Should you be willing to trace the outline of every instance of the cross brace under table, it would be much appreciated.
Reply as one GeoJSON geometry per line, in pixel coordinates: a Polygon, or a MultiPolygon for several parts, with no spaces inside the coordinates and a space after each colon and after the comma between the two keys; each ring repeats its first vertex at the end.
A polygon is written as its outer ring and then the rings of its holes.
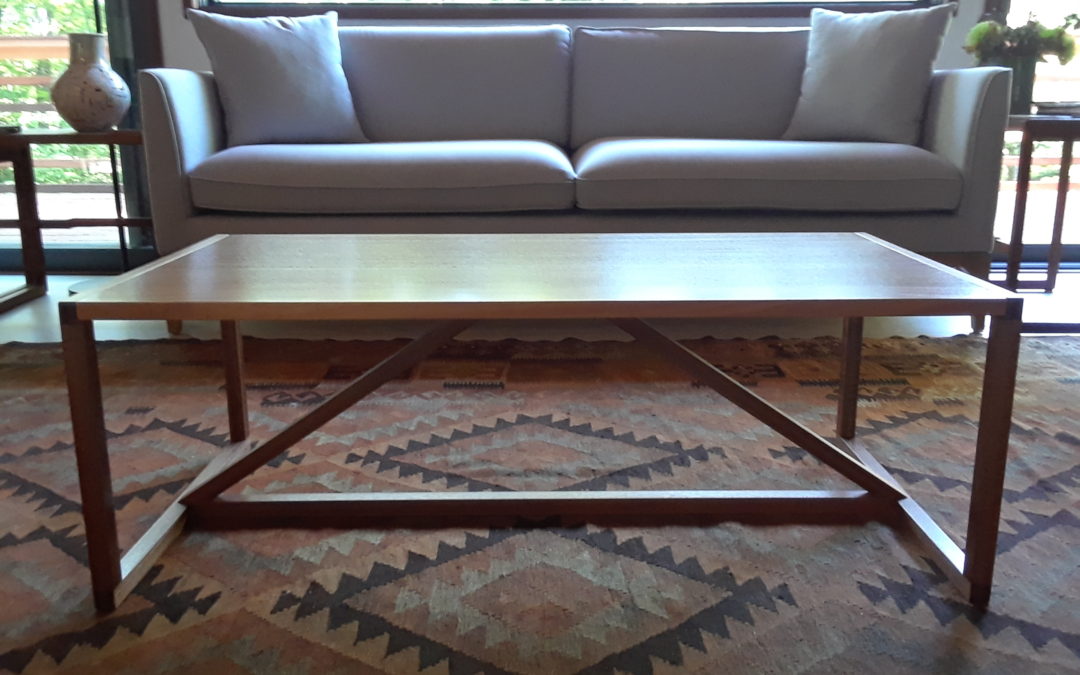
{"type": "MultiPolygon", "coordinates": [[[[878,520],[909,525],[958,589],[976,606],[985,607],[989,601],[995,559],[1019,342],[1019,311],[993,318],[988,343],[965,552],[854,438],[862,338],[862,318],[845,318],[842,345],[842,368],[836,430],[841,442],[834,444],[783,413],[691,351],[639,319],[612,319],[613,323],[854,483],[860,489],[841,491],[728,491],[714,490],[433,493],[279,494],[221,497],[222,493],[384,384],[422,360],[469,326],[471,321],[444,321],[367,371],[341,391],[254,449],[238,445],[214,458],[123,557],[118,542],[100,384],[92,321],[77,318],[72,304],[61,304],[63,342],[95,607],[102,612],[112,611],[130,592],[187,524],[206,529],[269,527],[343,527],[392,519],[433,519],[439,523],[482,522],[496,517],[569,515],[632,522],[636,514],[653,521],[691,515],[721,521],[788,523],[855,522],[878,520]]],[[[222,322],[230,439],[237,445],[248,436],[243,369],[242,339],[234,320],[222,322]]]]}

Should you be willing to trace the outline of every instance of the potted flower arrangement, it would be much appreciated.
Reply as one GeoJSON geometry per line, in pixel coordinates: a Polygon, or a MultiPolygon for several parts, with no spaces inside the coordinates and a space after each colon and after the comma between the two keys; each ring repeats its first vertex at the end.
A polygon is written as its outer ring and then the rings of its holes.
{"type": "Polygon", "coordinates": [[[1031,17],[1026,24],[1016,27],[1010,27],[993,20],[983,21],[975,25],[965,39],[964,50],[977,56],[979,65],[998,65],[1013,68],[1013,82],[1010,110],[1011,114],[1030,114],[1036,61],[1044,61],[1047,55],[1054,55],[1063,66],[1075,56],[1076,41],[1069,31],[1080,29],[1080,14],[1071,14],[1060,27],[1048,28],[1031,17]]]}

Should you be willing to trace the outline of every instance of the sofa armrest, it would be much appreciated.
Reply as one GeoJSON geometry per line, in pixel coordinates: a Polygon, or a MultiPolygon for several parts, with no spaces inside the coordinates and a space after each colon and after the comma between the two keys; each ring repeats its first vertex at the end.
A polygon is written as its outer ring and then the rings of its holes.
{"type": "Polygon", "coordinates": [[[224,121],[213,74],[186,70],[161,68],[141,71],[139,77],[143,134],[156,246],[159,253],[165,254],[183,246],[187,241],[181,231],[187,219],[196,212],[191,197],[187,174],[208,157],[225,147],[224,121]]]}
{"type": "Polygon", "coordinates": [[[937,71],[932,78],[924,125],[922,147],[950,161],[962,172],[964,184],[959,211],[967,226],[977,228],[983,232],[988,253],[993,245],[993,229],[1000,178],[1002,148],[1008,115],[1011,73],[1009,69],[994,67],[979,67],[964,69],[937,71]]]}

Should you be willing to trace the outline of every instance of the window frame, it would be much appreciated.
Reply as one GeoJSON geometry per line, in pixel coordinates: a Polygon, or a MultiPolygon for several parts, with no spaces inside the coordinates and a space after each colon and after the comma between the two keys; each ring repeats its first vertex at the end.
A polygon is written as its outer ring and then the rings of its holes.
{"type": "Polygon", "coordinates": [[[758,2],[700,2],[687,4],[667,3],[624,3],[579,1],[522,3],[498,2],[479,4],[474,1],[457,4],[413,3],[345,2],[296,3],[269,3],[247,0],[240,2],[223,2],[219,0],[182,0],[184,7],[239,17],[282,16],[308,15],[336,11],[342,20],[472,20],[595,19],[627,18],[634,19],[740,19],[807,18],[815,7],[851,13],[922,8],[950,1],[946,0],[851,0],[836,2],[786,2],[782,0],[762,0],[758,2]]]}

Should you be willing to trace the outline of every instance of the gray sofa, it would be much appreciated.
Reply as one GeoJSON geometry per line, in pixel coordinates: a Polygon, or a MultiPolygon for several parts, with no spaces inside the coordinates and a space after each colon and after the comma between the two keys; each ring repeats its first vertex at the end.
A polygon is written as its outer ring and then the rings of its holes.
{"type": "Polygon", "coordinates": [[[1009,71],[995,67],[935,72],[927,99],[921,142],[916,146],[886,143],[781,141],[798,99],[809,33],[804,29],[570,29],[564,25],[478,28],[408,27],[341,27],[343,66],[368,143],[228,146],[212,74],[170,69],[147,70],[139,77],[156,243],[164,254],[216,233],[683,231],[866,231],[895,243],[985,273],[991,249],[1003,133],[1007,117],[1009,71]]]}

